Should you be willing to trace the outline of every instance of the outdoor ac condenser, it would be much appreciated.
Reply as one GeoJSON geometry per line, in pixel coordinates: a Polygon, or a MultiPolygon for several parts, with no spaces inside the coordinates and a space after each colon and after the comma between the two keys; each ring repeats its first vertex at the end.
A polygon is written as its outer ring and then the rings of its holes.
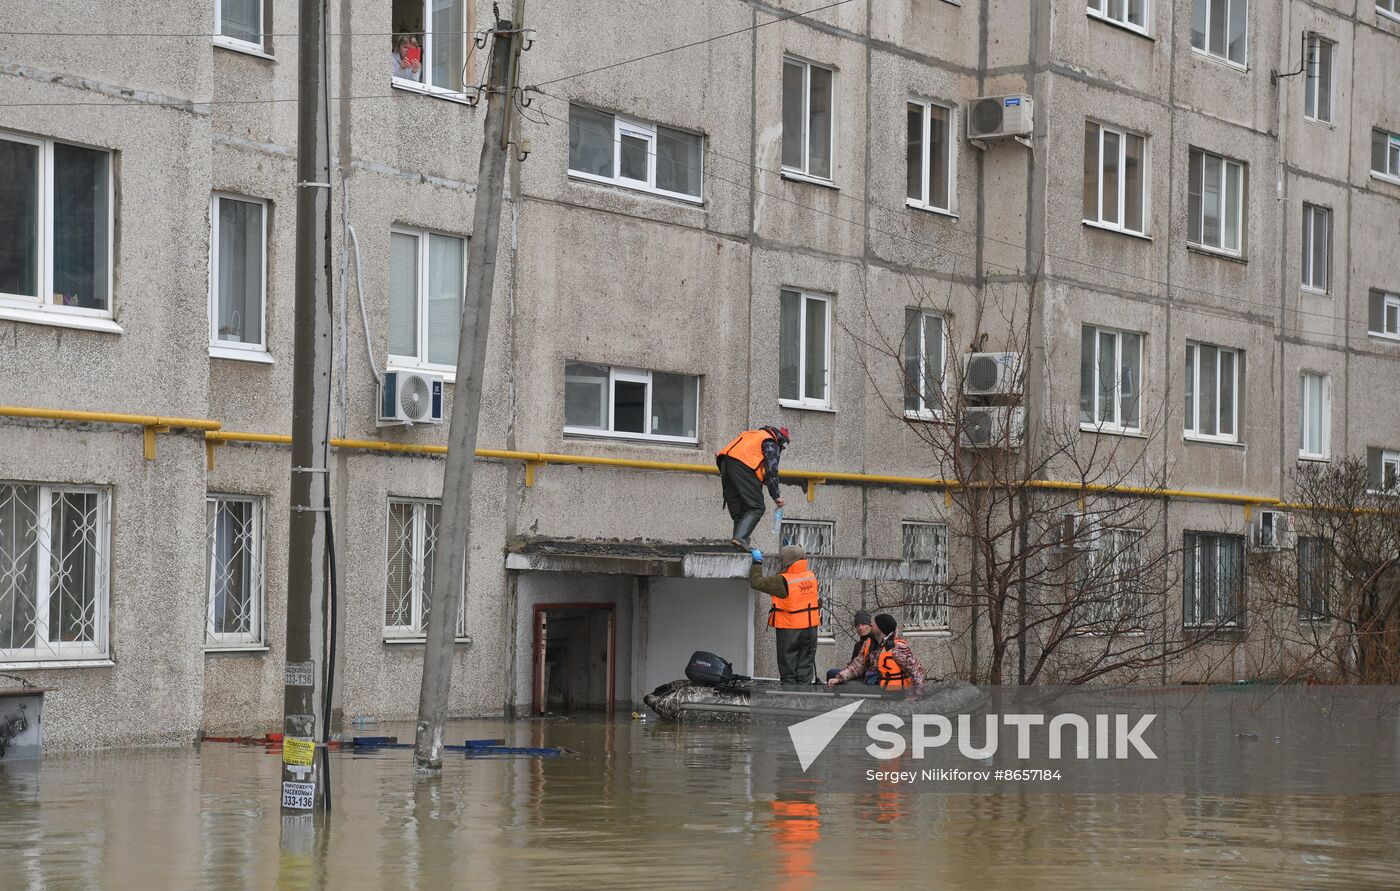
{"type": "Polygon", "coordinates": [[[1285,550],[1293,548],[1296,540],[1292,515],[1284,511],[1272,510],[1259,510],[1250,527],[1249,541],[1252,548],[1261,551],[1285,550]]]}
{"type": "Polygon", "coordinates": [[[1019,449],[1024,442],[1024,408],[1020,406],[989,406],[985,407],[967,407],[963,412],[959,440],[962,447],[972,449],[1019,449]]]}
{"type": "Polygon", "coordinates": [[[1001,96],[981,97],[969,102],[966,114],[967,124],[967,137],[972,140],[983,141],[1014,137],[1029,137],[1033,131],[1033,99],[1027,94],[1013,94],[1001,96]]]}
{"type": "Polygon", "coordinates": [[[963,385],[964,395],[972,397],[1009,396],[1017,395],[1021,392],[1022,364],[1022,354],[1014,352],[972,353],[965,358],[963,385]]]}
{"type": "Polygon", "coordinates": [[[386,371],[380,384],[377,426],[388,426],[422,424],[442,424],[444,415],[443,396],[443,379],[439,376],[420,372],[386,371]]]}

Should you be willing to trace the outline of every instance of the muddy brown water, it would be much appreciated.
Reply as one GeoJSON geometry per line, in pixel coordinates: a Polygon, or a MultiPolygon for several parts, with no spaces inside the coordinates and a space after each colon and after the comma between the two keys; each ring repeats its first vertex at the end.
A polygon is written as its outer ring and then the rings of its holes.
{"type": "MultiPolygon", "coordinates": [[[[803,787],[800,775],[777,778],[756,770],[742,730],[579,718],[566,720],[453,722],[448,739],[499,737],[518,745],[565,746],[581,754],[561,759],[449,757],[438,781],[413,781],[410,750],[333,755],[333,814],[315,843],[283,830],[279,806],[279,759],[259,748],[209,743],[200,748],[53,755],[34,765],[0,767],[0,889],[74,889],[809,888],[862,886],[964,888],[1393,888],[1400,885],[1400,798],[1393,796],[1224,798],[1180,795],[955,794],[829,793],[803,787]]],[[[355,732],[412,738],[409,725],[380,725],[355,732]]]]}

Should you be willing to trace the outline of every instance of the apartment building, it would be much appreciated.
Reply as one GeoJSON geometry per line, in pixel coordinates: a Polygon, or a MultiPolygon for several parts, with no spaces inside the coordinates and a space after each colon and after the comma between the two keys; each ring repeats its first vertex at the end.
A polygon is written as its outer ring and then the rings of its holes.
{"type": "MultiPolygon", "coordinates": [[[[773,673],[766,615],[731,560],[696,557],[729,531],[714,477],[641,464],[704,465],[737,430],[772,421],[793,430],[785,526],[755,543],[794,540],[829,558],[823,668],[845,662],[849,610],[881,603],[879,582],[935,584],[965,561],[942,491],[860,478],[939,475],[918,425],[941,423],[942,391],[966,351],[1008,349],[1016,326],[978,319],[977,307],[1021,295],[1029,376],[1028,423],[1067,413],[1081,437],[1141,448],[1174,486],[1220,493],[1226,500],[1168,499],[1158,533],[1189,556],[1165,611],[1179,630],[1248,608],[1244,553],[1249,498],[1286,498],[1294,464],[1366,453],[1384,487],[1400,472],[1400,7],[1395,0],[963,0],[600,2],[526,9],[536,42],[522,62],[529,158],[510,165],[479,443],[509,456],[482,459],[450,708],[460,716],[625,704],[678,673],[694,648],[726,653],[749,675],[773,673]],[[969,140],[969,117],[988,96],[1008,119],[1034,107],[1021,137],[969,140]],[[900,342],[918,385],[877,355],[880,343],[900,342]],[[543,452],[583,463],[525,460],[543,452]]],[[[275,727],[281,716],[289,452],[272,437],[290,432],[296,119],[296,4],[279,0],[181,0],[153,8],[63,1],[0,12],[0,403],[54,412],[0,415],[0,669],[50,688],[49,739],[55,745],[149,744],[275,727]]],[[[484,109],[469,101],[483,66],[471,35],[492,22],[490,4],[448,0],[346,0],[332,5],[331,70],[336,321],[335,434],[409,448],[337,447],[332,465],[339,602],[339,705],[345,716],[410,717],[415,709],[441,481],[443,426],[380,424],[384,380],[440,379],[450,414],[460,299],[484,109]]],[[[953,590],[899,609],[905,632],[933,673],[968,670],[969,618],[953,590]]],[[[1244,623],[1206,658],[1163,667],[1162,678],[1234,678],[1249,673],[1244,623]]]]}

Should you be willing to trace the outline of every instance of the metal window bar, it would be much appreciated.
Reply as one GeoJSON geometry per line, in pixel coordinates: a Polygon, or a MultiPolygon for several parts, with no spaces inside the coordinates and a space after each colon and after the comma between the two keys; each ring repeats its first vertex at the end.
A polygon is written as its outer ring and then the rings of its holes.
{"type": "MultiPolygon", "coordinates": [[[[834,522],[784,521],[781,526],[780,537],[783,546],[794,544],[802,547],[808,556],[831,556],[834,552],[834,522]]],[[[818,634],[831,637],[834,633],[831,605],[834,589],[835,580],[818,574],[818,580],[821,605],[821,614],[818,634]]]]}
{"type": "Polygon", "coordinates": [[[260,645],[263,641],[264,587],[262,528],[262,502],[260,498],[228,496],[210,496],[206,502],[208,599],[207,604],[206,645],[213,647],[260,645]]]}
{"type": "Polygon", "coordinates": [[[78,486],[50,486],[33,483],[0,483],[0,662],[105,658],[106,654],[106,623],[109,582],[109,497],[104,489],[78,486]]]}
{"type": "Polygon", "coordinates": [[[906,630],[946,630],[949,626],[949,613],[946,584],[949,569],[947,528],[945,524],[905,523],[902,528],[902,557],[906,560],[930,561],[933,565],[933,575],[938,581],[930,584],[905,583],[904,590],[906,605],[902,624],[906,630]]]}

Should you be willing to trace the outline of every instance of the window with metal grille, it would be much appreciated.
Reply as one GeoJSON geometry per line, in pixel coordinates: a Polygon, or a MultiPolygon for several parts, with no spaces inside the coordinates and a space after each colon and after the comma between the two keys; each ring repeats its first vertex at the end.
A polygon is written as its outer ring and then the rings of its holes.
{"type": "Polygon", "coordinates": [[[1243,624],[1243,599],[1245,575],[1244,540],[1242,536],[1187,531],[1184,535],[1183,622],[1184,626],[1239,626],[1243,624]]]}
{"type": "Polygon", "coordinates": [[[949,573],[948,532],[946,524],[915,522],[904,522],[902,526],[902,559],[910,561],[928,561],[934,581],[929,583],[904,583],[904,608],[899,627],[906,631],[946,630],[949,626],[949,610],[946,585],[949,573]]]}
{"type": "Polygon", "coordinates": [[[1332,556],[1326,540],[1320,537],[1299,537],[1297,544],[1297,571],[1300,621],[1327,621],[1329,617],[1328,603],[1332,577],[1332,556]]]}
{"type": "MultiPolygon", "coordinates": [[[[439,502],[403,499],[390,499],[388,506],[388,526],[386,564],[385,637],[419,639],[425,636],[430,605],[434,553],[437,545],[441,508],[439,502]]],[[[456,635],[459,639],[466,637],[465,610],[463,602],[458,612],[456,635]]]]}
{"type": "Polygon", "coordinates": [[[110,501],[108,491],[103,488],[16,482],[0,483],[0,662],[18,662],[106,658],[108,652],[107,633],[109,587],[110,501]]]}
{"type": "Polygon", "coordinates": [[[1081,541],[1087,548],[1079,562],[1081,576],[1074,597],[1075,623],[1078,629],[1085,632],[1123,630],[1124,623],[1132,623],[1142,608],[1137,580],[1141,557],[1143,530],[1127,528],[1102,529],[1097,522],[1090,521],[1081,541]]]}
{"type": "MultiPolygon", "coordinates": [[[[834,552],[834,523],[829,521],[814,521],[784,520],[780,528],[780,537],[782,546],[795,545],[802,547],[808,556],[831,556],[834,552]]],[[[829,636],[833,635],[832,614],[830,605],[833,581],[818,574],[819,596],[821,604],[819,635],[829,636]]]]}
{"type": "Polygon", "coordinates": [[[209,495],[206,502],[207,546],[207,611],[206,644],[210,648],[256,646],[264,643],[264,613],[263,502],[261,498],[235,495],[209,495]]]}

